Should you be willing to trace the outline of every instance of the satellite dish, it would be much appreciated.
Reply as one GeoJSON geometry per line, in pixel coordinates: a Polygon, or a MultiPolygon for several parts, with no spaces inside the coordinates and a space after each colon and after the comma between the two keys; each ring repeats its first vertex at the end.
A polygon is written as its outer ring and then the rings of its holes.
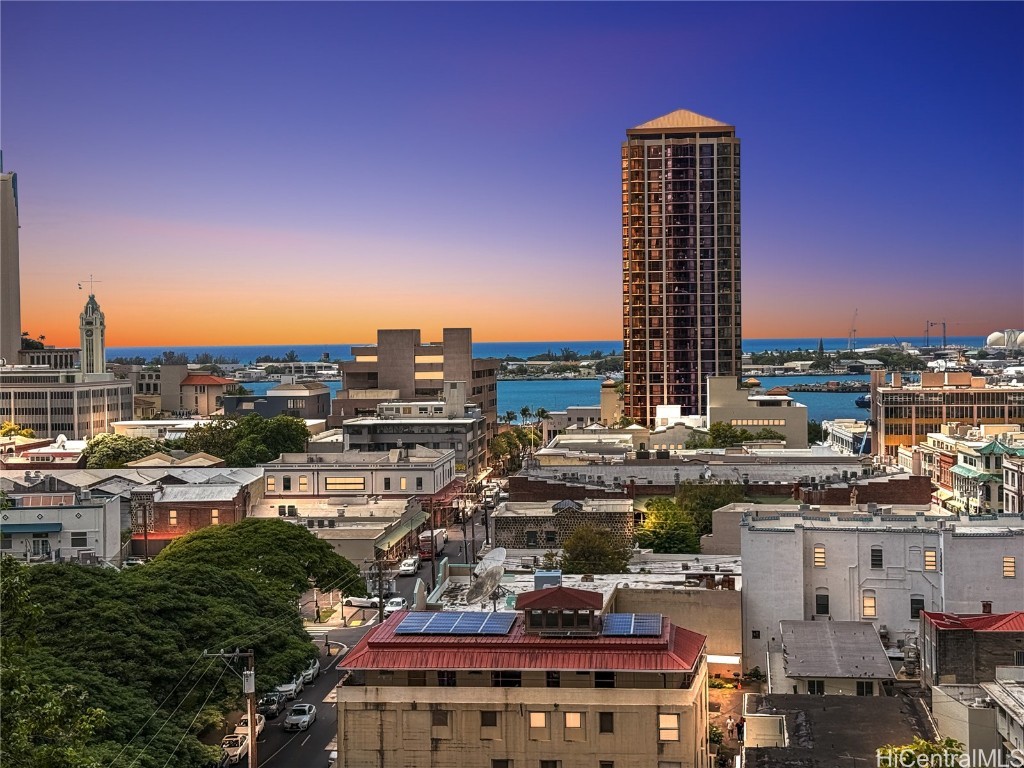
{"type": "Polygon", "coordinates": [[[493,549],[483,556],[473,572],[475,576],[482,576],[490,567],[497,566],[503,566],[507,556],[506,549],[502,547],[498,547],[493,549]]]}
{"type": "Polygon", "coordinates": [[[489,568],[476,578],[466,595],[467,603],[485,602],[498,587],[504,574],[504,569],[503,565],[497,565],[489,568]]]}
{"type": "Polygon", "coordinates": [[[68,439],[65,434],[59,434],[56,439],[55,442],[57,448],[65,448],[68,439]]]}

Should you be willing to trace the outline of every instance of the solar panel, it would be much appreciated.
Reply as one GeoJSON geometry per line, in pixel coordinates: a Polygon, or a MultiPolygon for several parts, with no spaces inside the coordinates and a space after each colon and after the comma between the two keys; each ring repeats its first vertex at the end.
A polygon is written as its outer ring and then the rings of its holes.
{"type": "Polygon", "coordinates": [[[603,619],[603,625],[602,634],[606,636],[657,636],[661,635],[662,615],[658,614],[604,614],[603,619]]]}
{"type": "Polygon", "coordinates": [[[435,612],[423,630],[427,633],[434,634],[448,634],[454,628],[459,618],[460,614],[456,613],[451,613],[435,612]]]}
{"type": "Polygon", "coordinates": [[[453,630],[453,634],[474,634],[479,632],[486,619],[486,614],[480,613],[464,613],[459,618],[453,630]]]}
{"type": "Polygon", "coordinates": [[[504,635],[508,633],[514,623],[516,617],[516,613],[508,612],[494,612],[489,614],[484,622],[480,631],[481,634],[498,635],[504,635]]]}
{"type": "Polygon", "coordinates": [[[407,614],[395,630],[395,634],[420,634],[431,618],[431,614],[413,612],[407,614]]]}

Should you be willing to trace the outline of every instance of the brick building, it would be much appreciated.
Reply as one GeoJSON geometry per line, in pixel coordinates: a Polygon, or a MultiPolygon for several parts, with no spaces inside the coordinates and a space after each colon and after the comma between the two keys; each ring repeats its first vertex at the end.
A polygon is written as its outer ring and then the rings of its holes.
{"type": "MultiPolygon", "coordinates": [[[[996,677],[996,667],[1024,666],[1024,611],[1001,614],[986,613],[976,614],[963,614],[922,611],[920,619],[922,644],[921,651],[921,682],[923,686],[946,684],[975,684],[994,681],[996,677]]],[[[983,603],[982,608],[991,606],[983,603]]]]}
{"type": "Polygon", "coordinates": [[[579,527],[587,525],[607,530],[610,536],[619,543],[632,546],[635,520],[632,499],[587,499],[580,501],[567,499],[555,502],[507,502],[499,506],[492,516],[495,545],[511,549],[561,549],[566,539],[579,527]]]}
{"type": "Polygon", "coordinates": [[[136,486],[131,492],[132,554],[139,556],[153,557],[172,540],[208,526],[238,522],[244,518],[250,503],[249,492],[247,486],[234,484],[168,485],[158,484],[136,486]]]}

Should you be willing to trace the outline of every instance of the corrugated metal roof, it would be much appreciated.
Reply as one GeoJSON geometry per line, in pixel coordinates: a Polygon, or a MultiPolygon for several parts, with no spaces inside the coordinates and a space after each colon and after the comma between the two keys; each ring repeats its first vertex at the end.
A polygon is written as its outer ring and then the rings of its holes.
{"type": "Polygon", "coordinates": [[[795,621],[785,620],[780,622],[785,672],[788,677],[834,678],[891,679],[895,676],[878,634],[871,622],[843,621],[795,621]]]}
{"type": "Polygon", "coordinates": [[[530,610],[554,608],[572,610],[591,610],[600,611],[603,606],[603,595],[597,592],[562,586],[558,586],[524,593],[517,594],[516,605],[516,610],[530,610]]]}
{"type": "Polygon", "coordinates": [[[921,611],[927,622],[941,630],[966,629],[974,631],[1007,631],[1024,632],[1024,610],[1005,614],[978,614],[960,615],[951,613],[921,611]]]}
{"type": "Polygon", "coordinates": [[[338,666],[351,669],[502,670],[549,670],[692,671],[700,658],[706,637],[663,620],[662,635],[655,637],[548,637],[524,632],[522,616],[518,616],[510,632],[505,636],[395,635],[395,630],[407,612],[400,610],[382,624],[372,629],[338,666]]]}

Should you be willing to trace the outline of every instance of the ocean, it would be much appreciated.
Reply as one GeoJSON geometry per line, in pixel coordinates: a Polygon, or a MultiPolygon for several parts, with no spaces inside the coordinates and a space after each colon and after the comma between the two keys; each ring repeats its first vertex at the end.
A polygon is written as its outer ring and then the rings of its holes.
{"type": "MultiPolygon", "coordinates": [[[[350,360],[352,344],[330,342],[321,344],[220,346],[207,345],[126,347],[109,347],[106,351],[107,360],[119,357],[142,357],[149,360],[169,350],[192,357],[204,353],[236,360],[240,363],[250,363],[262,356],[283,357],[293,350],[302,361],[318,361],[326,355],[331,360],[350,360]]],[[[622,354],[622,340],[605,341],[480,342],[473,343],[474,356],[480,358],[514,356],[524,358],[549,352],[557,353],[566,348],[583,355],[597,349],[605,354],[622,354]]],[[[745,354],[777,350],[788,351],[802,349],[816,352],[819,338],[769,339],[747,339],[742,343],[745,354]]],[[[897,341],[923,346],[924,337],[860,337],[855,344],[859,348],[893,344],[897,341]]],[[[977,347],[982,346],[986,338],[979,336],[947,337],[947,345],[977,347]]],[[[822,338],[826,351],[847,350],[848,338],[822,338]]],[[[933,345],[942,341],[933,336],[930,340],[933,345]]]]}

